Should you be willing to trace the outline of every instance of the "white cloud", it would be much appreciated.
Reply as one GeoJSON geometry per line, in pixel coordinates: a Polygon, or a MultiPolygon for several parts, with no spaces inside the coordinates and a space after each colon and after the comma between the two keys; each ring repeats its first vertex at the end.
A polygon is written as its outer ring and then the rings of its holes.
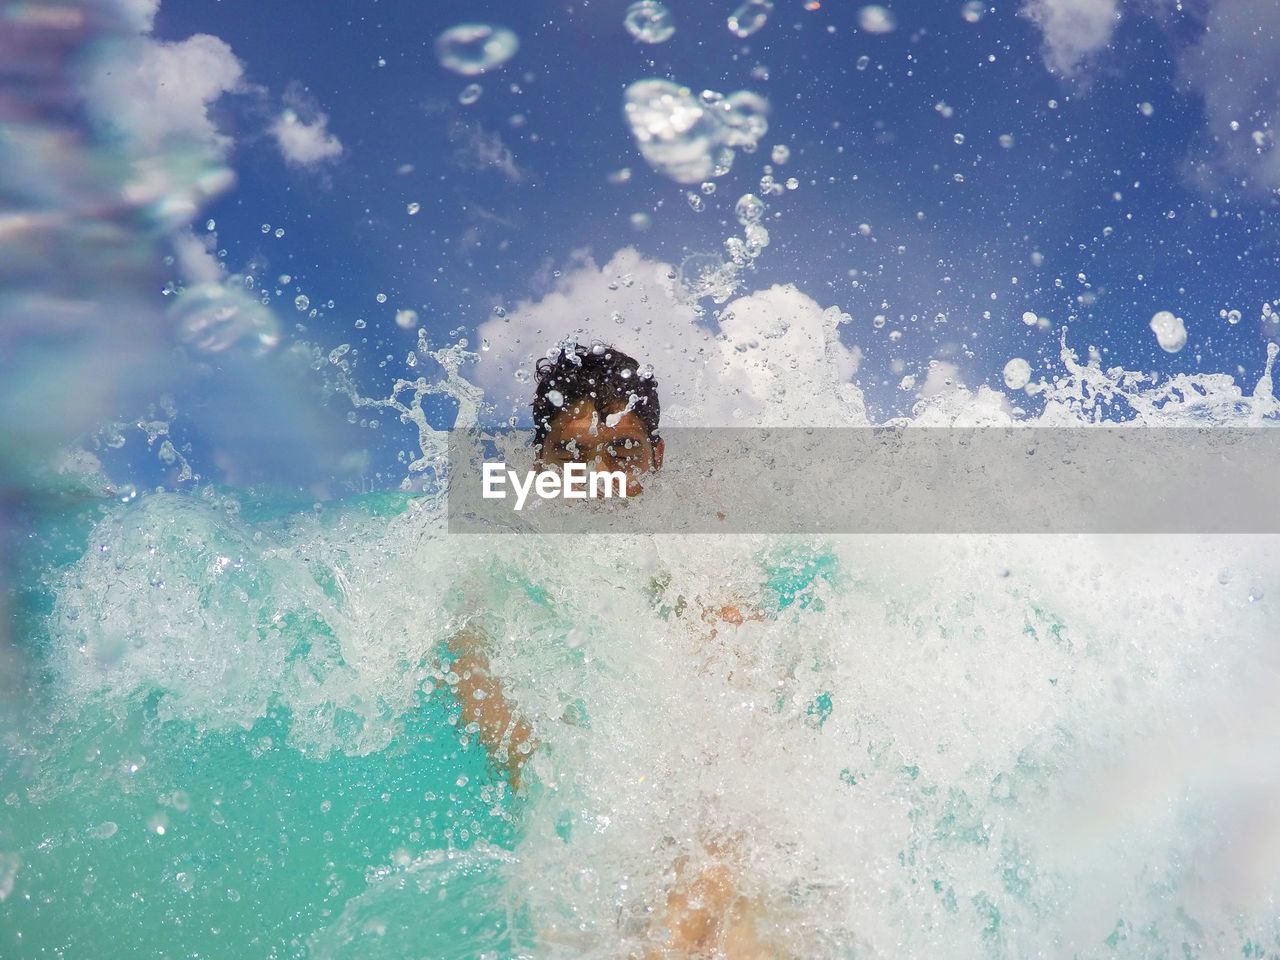
{"type": "Polygon", "coordinates": [[[1109,43],[1120,16],[1118,0],[1028,0],[1021,12],[1039,27],[1044,37],[1044,61],[1050,69],[1066,75],[1073,75],[1084,61],[1101,50],[1109,43]]]}
{"type": "Polygon", "coordinates": [[[1251,4],[1220,0],[1209,10],[1202,39],[1179,58],[1181,76],[1202,96],[1206,126],[1198,160],[1198,175],[1208,185],[1219,185],[1226,179],[1231,187],[1273,190],[1280,188],[1280,152],[1276,145],[1276,130],[1280,120],[1280,7],[1275,4],[1251,4]]]}
{"type": "Polygon", "coordinates": [[[160,0],[119,0],[119,4],[131,26],[135,27],[139,32],[148,33],[152,30],[156,14],[160,4],[160,0]]]}
{"type": "Polygon", "coordinates": [[[839,343],[839,309],[824,309],[792,285],[780,285],[733,300],[724,307],[717,331],[700,323],[691,306],[676,297],[674,271],[668,264],[645,259],[633,248],[623,248],[602,268],[585,255],[544,298],[517,303],[506,318],[492,318],[480,326],[477,335],[490,343],[476,370],[477,380],[497,406],[499,418],[528,412],[533,364],[567,336],[587,344],[594,339],[605,341],[653,366],[658,381],[665,425],[697,426],[810,424],[831,425],[865,422],[861,393],[851,381],[861,353],[839,343]]]}
{"type": "Polygon", "coordinates": [[[226,43],[214,36],[198,34],[179,42],[159,42],[146,37],[100,66],[89,92],[89,99],[97,119],[124,135],[132,155],[154,155],[163,148],[186,144],[210,148],[222,155],[231,147],[231,139],[221,132],[209,115],[209,108],[223,95],[243,89],[243,66],[226,43]]]}
{"type": "Polygon", "coordinates": [[[305,122],[293,108],[286,108],[272,125],[270,131],[277,143],[286,162],[294,166],[309,167],[334,159],[341,155],[344,149],[339,139],[327,131],[328,117],[324,112],[315,111],[311,122],[305,122]]]}

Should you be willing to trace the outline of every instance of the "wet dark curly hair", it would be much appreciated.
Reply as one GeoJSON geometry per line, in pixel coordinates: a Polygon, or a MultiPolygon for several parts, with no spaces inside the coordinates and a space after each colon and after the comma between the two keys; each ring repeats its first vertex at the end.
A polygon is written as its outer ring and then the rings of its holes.
{"type": "Polygon", "coordinates": [[[565,344],[554,357],[540,359],[536,366],[537,383],[532,404],[535,446],[541,446],[548,433],[550,422],[562,408],[586,400],[603,416],[629,408],[645,424],[652,443],[659,440],[660,405],[657,392],[657,382],[649,368],[642,369],[634,358],[609,345],[594,343],[589,346],[565,344]]]}

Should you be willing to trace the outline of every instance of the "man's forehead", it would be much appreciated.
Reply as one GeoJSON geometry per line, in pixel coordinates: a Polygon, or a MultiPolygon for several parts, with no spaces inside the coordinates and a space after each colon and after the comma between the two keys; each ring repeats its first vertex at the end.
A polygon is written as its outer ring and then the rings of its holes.
{"type": "Polygon", "coordinates": [[[607,414],[601,414],[588,402],[578,402],[565,405],[565,409],[554,417],[549,424],[549,436],[554,439],[581,438],[597,441],[619,437],[635,438],[640,439],[648,436],[644,422],[632,411],[625,412],[616,421],[607,414]]]}

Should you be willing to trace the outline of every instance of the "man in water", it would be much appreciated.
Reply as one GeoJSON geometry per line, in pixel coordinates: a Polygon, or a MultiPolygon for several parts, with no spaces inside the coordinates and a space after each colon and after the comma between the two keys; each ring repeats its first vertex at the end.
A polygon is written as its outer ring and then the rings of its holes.
{"type": "MultiPolygon", "coordinates": [[[[589,469],[624,472],[627,478],[627,497],[642,494],[645,476],[662,468],[665,445],[659,434],[660,407],[656,382],[649,370],[642,370],[633,358],[613,347],[598,344],[563,348],[555,359],[542,359],[537,366],[537,383],[533,401],[534,443],[538,467],[559,467],[568,463],[584,463],[589,469]]],[[[759,906],[738,893],[732,865],[735,852],[730,843],[706,842],[707,864],[699,868],[682,859],[675,864],[676,882],[668,893],[663,924],[667,932],[666,943],[643,954],[643,959],[702,956],[714,951],[733,960],[767,960],[777,955],[757,939],[755,919],[759,906]]],[[[476,723],[480,740],[517,790],[523,769],[537,743],[532,727],[505,697],[501,681],[490,672],[483,634],[470,627],[449,641],[456,692],[463,704],[463,723],[476,723]]],[[[704,617],[710,623],[742,624],[745,618],[736,606],[728,603],[704,617]]]]}

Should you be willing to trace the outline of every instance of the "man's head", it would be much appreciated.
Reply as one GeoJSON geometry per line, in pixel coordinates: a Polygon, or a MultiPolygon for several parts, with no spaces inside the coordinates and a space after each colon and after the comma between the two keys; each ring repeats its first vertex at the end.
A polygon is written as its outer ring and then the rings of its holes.
{"type": "Polygon", "coordinates": [[[579,345],[565,346],[554,356],[537,362],[537,384],[533,401],[534,441],[540,462],[551,465],[575,462],[609,471],[622,470],[628,474],[628,497],[641,492],[638,476],[661,467],[664,446],[658,432],[660,412],[656,381],[649,370],[642,370],[633,358],[612,347],[597,343],[587,347],[579,345]]]}

